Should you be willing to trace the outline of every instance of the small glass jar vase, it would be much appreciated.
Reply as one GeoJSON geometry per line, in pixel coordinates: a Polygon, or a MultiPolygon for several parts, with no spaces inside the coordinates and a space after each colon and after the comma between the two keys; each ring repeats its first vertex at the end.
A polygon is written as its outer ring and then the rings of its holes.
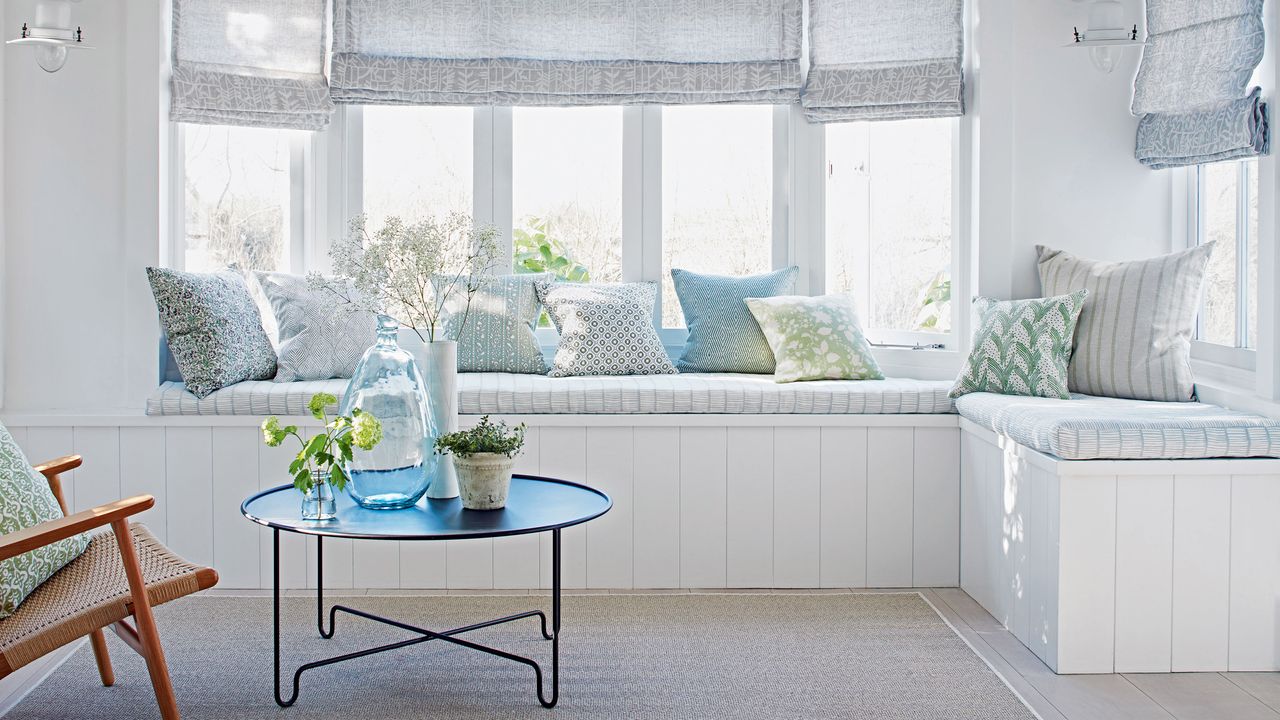
{"type": "Polygon", "coordinates": [[[312,478],[312,486],[308,491],[304,492],[301,507],[301,518],[305,521],[314,521],[321,522],[334,520],[336,516],[336,503],[328,472],[316,472],[312,478]]]}
{"type": "Polygon", "coordinates": [[[414,505],[425,493],[437,460],[433,445],[437,433],[434,426],[424,378],[412,355],[398,346],[399,324],[389,316],[378,316],[377,343],[368,349],[355,369],[339,410],[341,415],[350,415],[355,407],[372,414],[382,424],[383,438],[371,451],[354,449],[354,457],[347,467],[349,495],[361,506],[372,509],[399,509],[414,505]]]}

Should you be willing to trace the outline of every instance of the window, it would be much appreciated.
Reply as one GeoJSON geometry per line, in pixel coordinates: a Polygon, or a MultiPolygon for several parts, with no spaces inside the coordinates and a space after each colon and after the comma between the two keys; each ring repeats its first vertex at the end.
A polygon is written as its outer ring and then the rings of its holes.
{"type": "Polygon", "coordinates": [[[727,275],[746,275],[772,270],[773,106],[681,106],[662,109],[662,326],[682,329],[684,320],[670,276],[672,268],[727,275]]]}
{"type": "Polygon", "coordinates": [[[398,216],[409,222],[430,217],[442,217],[454,212],[470,214],[472,210],[473,180],[473,113],[470,108],[434,107],[371,106],[363,108],[363,208],[371,228],[380,228],[388,216],[398,216]]]}
{"type": "Polygon", "coordinates": [[[173,264],[193,272],[214,271],[232,267],[244,270],[284,270],[290,268],[293,249],[290,239],[291,143],[295,134],[285,131],[201,125],[185,125],[182,132],[185,187],[183,197],[184,241],[174,254],[173,264]]]}
{"type": "Polygon", "coordinates": [[[1256,160],[1199,165],[1194,172],[1195,241],[1199,244],[1216,242],[1209,264],[1198,326],[1198,339],[1212,344],[1238,348],[1252,348],[1256,344],[1258,316],[1258,168],[1256,160]]]}
{"type": "Polygon", "coordinates": [[[829,293],[850,293],[855,299],[870,337],[879,342],[942,342],[952,325],[951,301],[953,197],[952,151],[954,120],[943,119],[829,125],[826,129],[827,174],[826,195],[826,288],[829,293]]]}
{"type": "Polygon", "coordinates": [[[562,280],[614,282],[622,280],[622,161],[623,109],[619,107],[597,107],[589,108],[516,108],[513,117],[513,163],[512,167],[513,267],[515,272],[553,272],[562,280]]]}

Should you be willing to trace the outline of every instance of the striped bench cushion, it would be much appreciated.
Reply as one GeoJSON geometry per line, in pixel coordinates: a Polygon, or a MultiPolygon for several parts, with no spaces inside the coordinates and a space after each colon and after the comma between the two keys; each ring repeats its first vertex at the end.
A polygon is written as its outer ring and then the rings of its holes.
{"type": "Polygon", "coordinates": [[[956,400],[956,409],[962,417],[1035,450],[1067,460],[1117,459],[1121,460],[1280,457],[1280,421],[1205,404],[1117,399],[1074,394],[1070,400],[1006,396],[987,393],[966,395],[956,400]]]}
{"type": "MultiPolygon", "coordinates": [[[[643,376],[550,378],[545,376],[496,373],[464,373],[459,376],[459,412],[465,415],[498,414],[937,414],[951,412],[950,381],[926,381],[910,379],[888,379],[880,381],[830,381],[778,384],[768,375],[702,374],[643,376]]],[[[147,415],[306,415],[306,403],[315,392],[328,392],[341,397],[347,382],[343,380],[278,383],[263,381],[242,382],[197,400],[180,382],[164,382],[146,402],[147,415]]]]}

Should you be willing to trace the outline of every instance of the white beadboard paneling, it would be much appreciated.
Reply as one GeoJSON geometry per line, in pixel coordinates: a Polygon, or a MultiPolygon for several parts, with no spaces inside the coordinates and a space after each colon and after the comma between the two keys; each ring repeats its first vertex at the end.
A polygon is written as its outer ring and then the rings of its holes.
{"type": "Polygon", "coordinates": [[[213,532],[213,468],[211,427],[167,427],[166,432],[167,545],[175,552],[193,563],[212,566],[214,561],[213,532]]]}
{"type": "MultiPolygon", "coordinates": [[[[121,427],[119,432],[120,462],[120,497],[129,497],[146,494],[154,496],[156,503],[153,508],[134,517],[132,521],[143,523],[162,542],[167,542],[167,515],[165,429],[161,427],[121,427]]],[[[242,520],[246,532],[253,530],[253,526],[242,520]]],[[[260,583],[255,582],[253,587],[258,587],[260,583]]]]}
{"type": "Polygon", "coordinates": [[[987,605],[985,589],[989,586],[987,563],[989,555],[986,545],[986,486],[992,479],[986,467],[989,443],[970,432],[961,432],[961,529],[960,540],[961,562],[961,587],[980,604],[987,605]]]}
{"type": "Polygon", "coordinates": [[[425,589],[442,589],[446,587],[446,564],[447,560],[445,543],[437,541],[405,541],[399,543],[398,563],[400,588],[425,589]]]}
{"type": "Polygon", "coordinates": [[[1115,671],[1125,673],[1169,672],[1171,667],[1171,647],[1173,567],[1173,511],[1174,481],[1172,476],[1117,476],[1116,546],[1115,671]]]}
{"type": "MultiPolygon", "coordinates": [[[[27,429],[26,445],[22,448],[32,464],[38,464],[56,459],[63,456],[74,454],[74,435],[72,427],[55,427],[31,426],[27,429]]],[[[60,480],[66,505],[73,511],[76,507],[75,498],[75,470],[60,475],[60,480]]]]}
{"type": "Polygon", "coordinates": [[[1004,626],[1011,622],[1011,609],[1008,604],[1007,579],[1011,573],[1009,565],[1011,557],[1005,544],[1006,512],[1004,492],[1008,470],[1006,466],[1006,453],[999,447],[993,445],[985,447],[988,480],[983,486],[984,495],[983,502],[986,522],[983,545],[988,555],[986,562],[988,583],[982,601],[986,609],[1004,626]]]}
{"type": "Polygon", "coordinates": [[[1028,645],[1034,653],[1052,667],[1056,666],[1058,615],[1058,486],[1058,475],[1034,466],[1031,470],[1031,498],[1027,532],[1029,548],[1028,557],[1028,575],[1025,583],[1028,612],[1028,645]]]}
{"type": "Polygon", "coordinates": [[[1114,661],[1116,483],[1115,476],[1069,477],[1060,484],[1058,495],[1063,522],[1059,528],[1059,596],[1058,673],[1113,673],[1114,661]]]}
{"type": "Polygon", "coordinates": [[[1031,494],[1033,485],[1032,476],[1034,466],[1010,455],[1006,455],[1005,464],[1003,500],[1004,516],[1003,542],[1011,562],[1005,564],[1006,572],[1002,580],[1003,604],[1008,629],[1024,644],[1030,644],[1030,604],[1027,597],[1028,576],[1034,569],[1029,566],[1029,546],[1027,534],[1027,520],[1032,504],[1031,494]]]}
{"type": "Polygon", "coordinates": [[[493,578],[493,539],[481,539],[457,540],[445,540],[446,552],[447,587],[451,589],[490,589],[494,587],[493,578]]]}
{"type": "Polygon", "coordinates": [[[680,493],[679,498],[681,583],[685,588],[721,588],[726,586],[727,429],[723,427],[703,428],[686,427],[680,429],[680,493]]]}
{"type": "MultiPolygon", "coordinates": [[[[540,567],[540,542],[537,535],[524,535],[512,537],[493,539],[493,587],[507,589],[530,589],[539,587],[540,567]]],[[[539,475],[539,459],[540,455],[539,428],[531,427],[526,430],[525,445],[523,451],[517,458],[514,471],[518,474],[539,475]]]]}
{"type": "MultiPolygon", "coordinates": [[[[726,438],[727,458],[726,509],[726,581],[729,587],[746,588],[765,588],[774,586],[775,494],[775,430],[771,428],[728,428],[726,438]]],[[[783,482],[789,481],[791,473],[778,476],[783,482]]]]}
{"type": "Polygon", "coordinates": [[[76,427],[73,432],[73,441],[76,454],[83,456],[82,466],[76,470],[77,490],[73,512],[79,512],[121,499],[120,474],[120,444],[119,429],[110,427],[76,427]]]}
{"type": "Polygon", "coordinates": [[[229,588],[256,588],[260,580],[260,533],[240,512],[241,502],[257,491],[259,470],[257,447],[261,442],[261,434],[251,428],[220,427],[212,428],[213,566],[219,573],[221,586],[229,588]]]}
{"type": "MultiPolygon", "coordinates": [[[[295,533],[280,532],[280,563],[279,572],[282,588],[303,588],[307,586],[308,575],[314,575],[314,570],[308,570],[307,544],[313,544],[314,540],[295,533]]],[[[287,445],[271,447],[259,443],[257,453],[259,472],[259,492],[289,482],[287,469],[298,449],[287,445]]],[[[257,525],[245,519],[244,523],[250,527],[258,527],[260,552],[260,587],[271,588],[273,581],[273,530],[257,525]]]]}
{"type": "MultiPolygon", "coordinates": [[[[539,433],[539,462],[541,474],[548,477],[590,484],[587,474],[586,427],[543,427],[539,433]]],[[[586,550],[587,540],[585,527],[580,525],[562,530],[562,587],[572,589],[586,587],[586,550]]],[[[551,546],[551,533],[542,533],[540,537],[541,559],[541,584],[545,587],[550,587],[552,563],[551,546]]]]}
{"type": "Polygon", "coordinates": [[[1230,604],[1229,609],[1229,669],[1233,671],[1272,671],[1280,669],[1280,644],[1277,640],[1280,626],[1277,616],[1280,606],[1280,482],[1280,475],[1232,476],[1230,604]]]}
{"type": "Polygon", "coordinates": [[[1172,672],[1216,671],[1226,669],[1228,661],[1228,628],[1230,565],[1231,479],[1227,476],[1199,476],[1177,475],[1174,481],[1174,549],[1172,623],[1172,672]]]}
{"type": "Polygon", "coordinates": [[[821,538],[821,436],[819,428],[778,428],[774,433],[774,464],[773,523],[774,587],[797,588],[817,587],[820,583],[821,538]]]}
{"type": "Polygon", "coordinates": [[[866,586],[867,478],[867,428],[827,428],[823,427],[820,436],[820,585],[825,588],[862,587],[866,586]]]}
{"type": "Polygon", "coordinates": [[[959,430],[947,428],[916,428],[914,443],[913,585],[917,587],[953,587],[959,585],[959,549],[957,541],[960,531],[960,467],[959,430]]]}
{"type": "Polygon", "coordinates": [[[679,428],[638,427],[634,429],[633,516],[633,581],[636,588],[675,588],[681,586],[680,569],[681,551],[680,519],[681,477],[680,473],[681,435],[679,428]]]}
{"type": "Polygon", "coordinates": [[[895,587],[910,587],[912,583],[914,490],[913,483],[914,431],[910,428],[876,428],[868,428],[867,525],[867,585],[874,588],[895,587]]]}
{"type": "Polygon", "coordinates": [[[610,512],[586,524],[587,542],[587,586],[594,588],[633,588],[633,551],[632,492],[634,461],[634,440],[632,428],[587,428],[587,475],[590,485],[608,494],[614,503],[610,512]]]}
{"type": "Polygon", "coordinates": [[[357,540],[352,542],[353,568],[353,586],[359,588],[400,588],[400,549],[401,543],[394,541],[366,540],[357,540]]]}

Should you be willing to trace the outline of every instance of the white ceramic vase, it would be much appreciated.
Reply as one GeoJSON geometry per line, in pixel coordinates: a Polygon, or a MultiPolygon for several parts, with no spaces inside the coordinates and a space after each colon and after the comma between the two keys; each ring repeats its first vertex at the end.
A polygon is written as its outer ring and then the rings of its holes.
{"type": "MultiPolygon", "coordinates": [[[[425,376],[433,420],[432,425],[441,436],[458,430],[457,387],[457,342],[438,340],[433,342],[413,342],[408,347],[425,376]]],[[[452,455],[445,455],[437,458],[433,475],[425,497],[436,499],[447,499],[459,496],[459,486],[452,455]]],[[[425,450],[434,454],[434,437],[426,439],[430,446],[425,450]]]]}
{"type": "Polygon", "coordinates": [[[515,459],[496,453],[478,453],[469,457],[458,457],[454,458],[459,485],[462,505],[467,510],[495,510],[505,507],[511,480],[515,459]]]}

